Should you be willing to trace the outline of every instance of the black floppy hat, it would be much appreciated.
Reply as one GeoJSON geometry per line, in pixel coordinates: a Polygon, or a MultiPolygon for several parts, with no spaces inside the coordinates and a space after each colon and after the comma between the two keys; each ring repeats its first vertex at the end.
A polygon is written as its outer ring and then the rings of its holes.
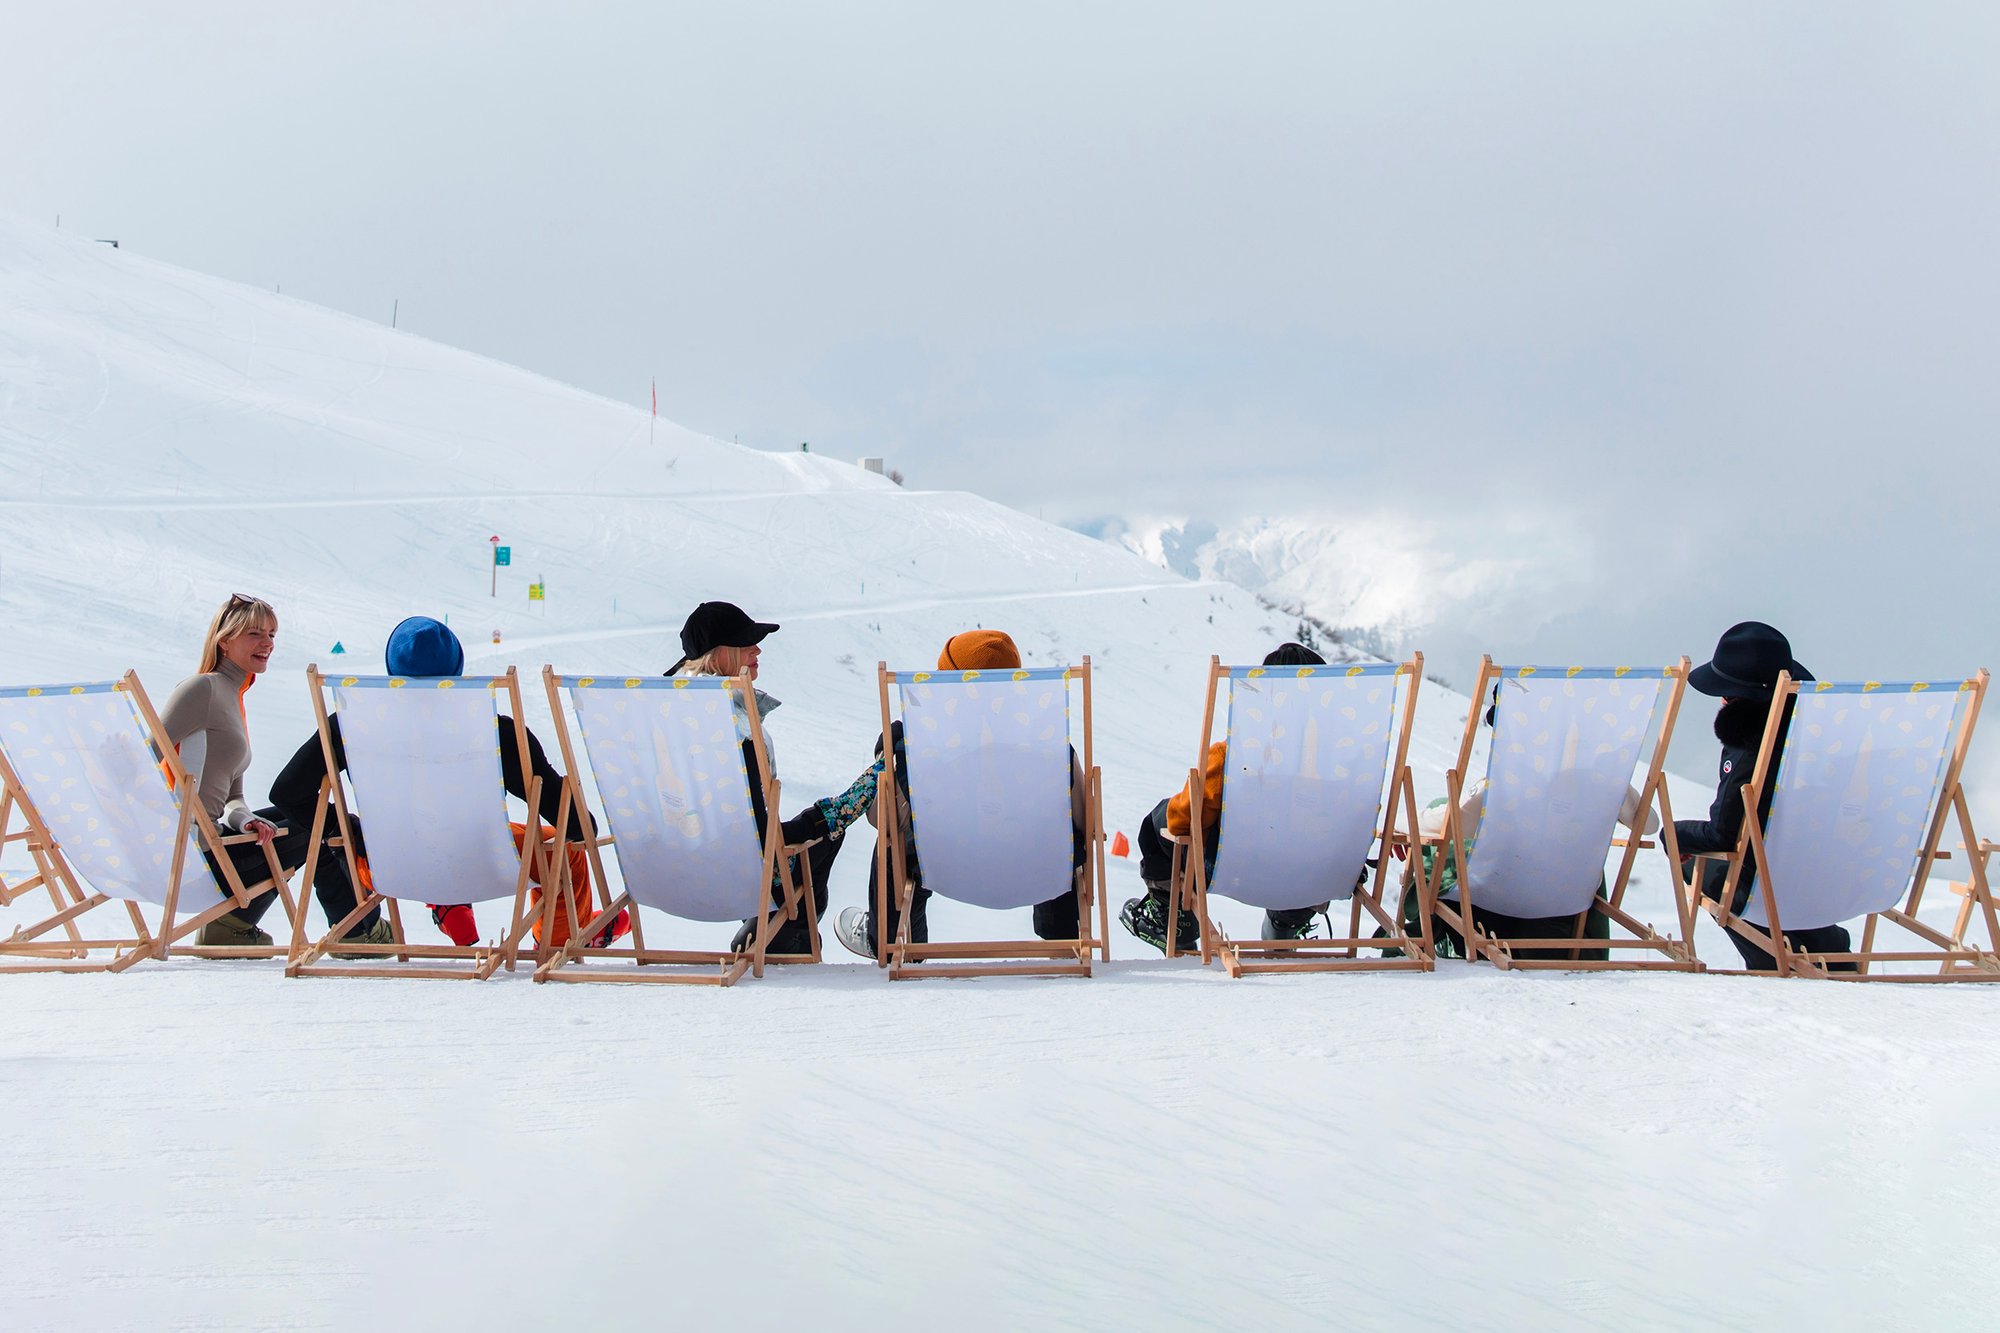
{"type": "Polygon", "coordinates": [[[1694,667],[1687,680],[1694,690],[1713,697],[1770,699],[1781,672],[1789,673],[1794,680],[1811,681],[1816,677],[1793,657],[1787,637],[1770,625],[1759,622],[1742,622],[1725,631],[1718,641],[1710,662],[1694,667]]]}
{"type": "Polygon", "coordinates": [[[685,663],[718,647],[750,647],[780,628],[778,624],[754,621],[736,604],[719,601],[708,601],[700,604],[687,617],[681,632],[682,658],[663,674],[671,676],[685,663]]]}

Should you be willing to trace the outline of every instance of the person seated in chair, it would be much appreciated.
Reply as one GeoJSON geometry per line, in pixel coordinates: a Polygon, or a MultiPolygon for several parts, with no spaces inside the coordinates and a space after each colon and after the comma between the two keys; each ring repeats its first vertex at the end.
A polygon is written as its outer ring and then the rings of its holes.
{"type": "MultiPolygon", "coordinates": [[[[1178,795],[1160,801],[1142,820],[1137,836],[1144,896],[1126,901],[1120,913],[1121,922],[1134,937],[1165,952],[1173,847],[1165,833],[1185,840],[1191,831],[1191,788],[1186,784],[1178,795]]],[[[1208,748],[1203,776],[1204,870],[1212,875],[1216,856],[1227,742],[1214,742],[1208,748]]],[[[1314,917],[1327,911],[1329,903],[1265,912],[1261,935],[1266,940],[1311,938],[1314,917]]],[[[1289,641],[1265,656],[1264,667],[1324,666],[1320,653],[1289,641]]],[[[1176,922],[1175,951],[1195,953],[1200,947],[1196,913],[1183,906],[1176,922]]]]}
{"type": "MultiPolygon", "coordinates": [[[[1447,797],[1432,800],[1418,818],[1423,873],[1434,881],[1438,898],[1453,897],[1457,888],[1457,861],[1439,840],[1446,834],[1450,811],[1447,797]]],[[[1575,915],[1542,918],[1517,917],[1483,908],[1475,901],[1472,910],[1473,923],[1483,932],[1500,940],[1560,938],[1575,933],[1575,915]]],[[[1619,823],[1638,837],[1657,832],[1660,822],[1656,809],[1642,803],[1641,793],[1628,786],[1617,816],[1619,823]]],[[[1458,812],[1459,827],[1469,837],[1476,830],[1484,807],[1487,780],[1483,777],[1462,789],[1458,812]]],[[[1511,949],[1512,957],[1528,960],[1606,961],[1610,951],[1604,948],[1577,949],[1511,949]]],[[[1466,950],[1459,932],[1434,913],[1431,933],[1438,957],[1466,957],[1466,950]]],[[[1585,916],[1582,939],[1601,942],[1610,938],[1610,918],[1594,909],[1585,916]]],[[[1405,892],[1403,916],[1408,935],[1421,934],[1421,910],[1415,892],[1405,892]]],[[[1489,729],[1494,725],[1501,685],[1496,683],[1483,720],[1489,729]]],[[[1596,896],[1608,900],[1608,886],[1601,875],[1596,896]]]]}
{"type": "MultiPolygon", "coordinates": [[[[384,656],[389,675],[412,678],[456,677],[463,674],[464,654],[460,641],[447,626],[428,616],[411,616],[392,629],[384,656]]],[[[512,718],[500,716],[496,718],[502,783],[509,794],[526,801],[528,776],[540,778],[537,812],[546,825],[553,826],[561,814],[563,775],[552,767],[538,738],[524,727],[528,753],[521,755],[512,718]]],[[[272,785],[271,799],[295,828],[311,828],[328,768],[317,732],[300,745],[272,785]]],[[[472,906],[467,904],[430,907],[434,923],[456,946],[476,945],[480,937],[472,906]]],[[[585,836],[579,809],[571,809],[565,827],[571,844],[569,863],[578,892],[578,922],[589,920],[589,888],[582,843],[585,836]]],[[[329,719],[329,734],[337,768],[344,772],[348,768],[337,714],[329,719]]],[[[629,931],[629,914],[623,912],[594,943],[605,945],[629,931]]],[[[566,943],[569,934],[566,914],[558,914],[552,945],[566,943]]],[[[340,832],[330,807],[325,816],[328,837],[340,832]]],[[[372,943],[393,942],[385,921],[372,943]]],[[[331,857],[344,882],[344,857],[331,857]]],[[[356,846],[356,855],[365,861],[365,847],[356,846]]],[[[525,834],[525,826],[517,826],[517,841],[525,834]]],[[[356,826],[357,841],[364,838],[356,826]]]]}
{"type": "MultiPolygon", "coordinates": [[[[284,870],[301,869],[308,853],[309,827],[275,806],[255,811],[245,801],[242,782],[251,760],[246,699],[258,676],[268,669],[279,624],[272,606],[260,599],[234,593],[211,620],[196,674],[177,685],[159,711],[160,720],[196,790],[197,798],[222,835],[248,834],[257,841],[232,844],[225,851],[246,889],[269,880],[270,872],[263,848],[269,846],[284,870]]],[[[197,942],[202,946],[271,947],[273,938],[257,924],[279,894],[274,886],[202,926],[197,942]]],[[[344,879],[330,865],[333,858],[322,853],[312,881],[323,907],[336,921],[351,913],[355,900],[344,879]]],[[[373,917],[358,923],[351,938],[374,942],[376,927],[373,917]]],[[[204,847],[203,854],[220,887],[226,881],[215,857],[204,847]]]]}
{"type": "MultiPolygon", "coordinates": [[[[1724,700],[1714,720],[1714,735],[1722,743],[1716,795],[1707,819],[1674,821],[1684,875],[1690,872],[1694,855],[1734,853],[1743,828],[1743,790],[1754,774],[1780,672],[1788,672],[1795,681],[1811,681],[1816,678],[1793,657],[1787,637],[1768,624],[1753,621],[1736,624],[1722,634],[1711,660],[1691,671],[1688,682],[1694,690],[1724,700]]],[[[1851,951],[1851,936],[1838,924],[1783,932],[1788,947],[1809,952],[1838,953],[1851,951]]],[[[1777,964],[1773,954],[1731,929],[1727,935],[1751,972],[1775,972],[1777,964]]],[[[1720,859],[1705,862],[1700,889],[1705,898],[1719,903],[1728,868],[1720,859]]],[[[1754,857],[1746,855],[1729,910],[1739,914],[1748,904],[1755,881],[1754,857]]],[[[1781,755],[1792,714],[1792,701],[1788,699],[1778,720],[1773,755],[1781,755]]],[[[1760,796],[1758,819],[1767,819],[1773,792],[1768,787],[1760,796]]],[[[1855,962],[1828,963],[1830,971],[1854,971],[1855,962]]]]}
{"type": "MultiPolygon", "coordinates": [[[[884,766],[879,737],[873,762],[843,793],[817,801],[783,827],[788,845],[837,836],[862,817],[880,828],[879,782],[884,766]]],[[[906,856],[901,876],[893,876],[888,895],[887,938],[894,941],[901,923],[897,894],[902,883],[914,881],[908,936],[912,944],[928,943],[927,906],[931,891],[922,887],[922,871],[913,839],[907,773],[900,720],[891,727],[896,776],[893,806],[906,856]]],[[[1076,877],[1083,873],[1088,852],[1083,791],[1084,778],[1073,747],[1071,751],[1072,883],[1066,891],[1033,906],[1033,923],[1037,937],[1044,940],[1077,940],[1081,931],[1076,877]]],[[[1018,670],[1023,662],[1014,641],[1003,631],[982,629],[954,635],[945,645],[938,660],[939,671],[1018,670]]],[[[876,922],[871,908],[849,907],[842,912],[836,924],[836,937],[852,952],[874,960],[877,956],[876,922]]],[[[869,903],[877,901],[880,862],[870,860],[869,903]]]]}
{"type": "MultiPolygon", "coordinates": [[[[685,620],[681,632],[682,657],[663,674],[669,676],[746,677],[752,684],[761,726],[782,702],[756,687],[763,641],[781,627],[775,623],[755,621],[736,604],[720,601],[701,602],[685,620]]],[[[780,924],[766,945],[766,956],[809,957],[812,951],[812,928],[827,909],[827,879],[844,841],[836,832],[804,851],[804,864],[799,863],[796,839],[784,837],[793,876],[811,872],[813,922],[808,922],[802,914],[780,924]]],[[[749,731],[748,710],[741,698],[733,698],[733,715],[748,782],[753,817],[760,841],[767,833],[769,814],[765,806],[764,778],[749,731]]],[[[750,945],[759,920],[744,920],[732,940],[731,949],[740,952],[750,945]]],[[[766,725],[763,748],[776,778],[777,760],[775,742],[766,725]]],[[[783,904],[782,883],[774,877],[771,898],[775,904],[783,904]]],[[[781,831],[793,826],[781,822],[781,831]]]]}

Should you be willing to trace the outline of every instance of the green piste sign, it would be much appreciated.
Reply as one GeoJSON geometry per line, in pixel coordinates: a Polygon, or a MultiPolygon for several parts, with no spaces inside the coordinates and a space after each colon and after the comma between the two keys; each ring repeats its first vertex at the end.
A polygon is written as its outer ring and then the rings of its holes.
{"type": "Polygon", "coordinates": [[[497,566],[511,566],[511,546],[500,545],[494,548],[494,561],[497,566]]]}

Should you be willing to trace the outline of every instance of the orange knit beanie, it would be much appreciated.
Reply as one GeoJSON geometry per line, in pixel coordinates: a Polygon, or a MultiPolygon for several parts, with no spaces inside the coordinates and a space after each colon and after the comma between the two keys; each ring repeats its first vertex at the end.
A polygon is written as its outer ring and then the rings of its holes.
{"type": "Polygon", "coordinates": [[[1012,638],[1003,631],[984,629],[959,633],[949,640],[940,655],[938,666],[940,670],[983,670],[1020,668],[1021,655],[1012,638]]]}

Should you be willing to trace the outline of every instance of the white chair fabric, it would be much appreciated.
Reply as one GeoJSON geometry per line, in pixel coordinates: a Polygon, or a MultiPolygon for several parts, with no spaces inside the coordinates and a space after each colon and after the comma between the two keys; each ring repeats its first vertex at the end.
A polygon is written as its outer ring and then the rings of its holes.
{"type": "Polygon", "coordinates": [[[1381,823],[1390,749],[1396,725],[1398,665],[1387,663],[1349,666],[1228,668],[1227,752],[1216,856],[1208,890],[1257,907],[1283,911],[1351,897],[1381,823]]]}
{"type": "Polygon", "coordinates": [[[505,686],[504,678],[431,679],[347,676],[332,681],[345,756],[375,887],[386,896],[435,904],[466,904],[514,895],[521,861],[512,837],[501,770],[495,694],[505,686]]]}
{"type": "MultiPolygon", "coordinates": [[[[1897,906],[1908,893],[1953,748],[1958,721],[1970,694],[1970,683],[1949,685],[1809,682],[1801,686],[1778,766],[1764,840],[1781,923],[1786,931],[1830,925],[1897,906]]],[[[1756,926],[1769,926],[1761,892],[1753,892],[1742,917],[1756,926]]]]}
{"type": "Polygon", "coordinates": [[[1057,668],[897,673],[915,848],[925,889],[959,901],[995,909],[1018,908],[1054,898],[1073,885],[1068,670],[1057,668]]]}
{"type": "Polygon", "coordinates": [[[1657,739],[1654,716],[1668,672],[1659,669],[1617,668],[1501,667],[1499,695],[1489,748],[1487,783],[1482,812],[1467,851],[1466,875],[1475,907],[1527,919],[1571,915],[1587,910],[1601,883],[1621,808],[1638,767],[1651,761],[1648,738],[1657,739]]]}
{"type": "MultiPolygon", "coordinates": [[[[148,729],[129,693],[116,682],[0,689],[0,746],[75,873],[106,897],[164,906],[169,892],[175,833],[181,817],[180,797],[170,788],[150,744],[148,729]]],[[[224,896],[208,868],[191,829],[175,912],[189,917],[216,905],[224,896]]]]}
{"type": "Polygon", "coordinates": [[[740,921],[758,914],[766,898],[762,853],[742,750],[748,722],[727,679],[702,677],[564,678],[597,788],[599,805],[626,888],[636,902],[689,920],[740,921]]]}

